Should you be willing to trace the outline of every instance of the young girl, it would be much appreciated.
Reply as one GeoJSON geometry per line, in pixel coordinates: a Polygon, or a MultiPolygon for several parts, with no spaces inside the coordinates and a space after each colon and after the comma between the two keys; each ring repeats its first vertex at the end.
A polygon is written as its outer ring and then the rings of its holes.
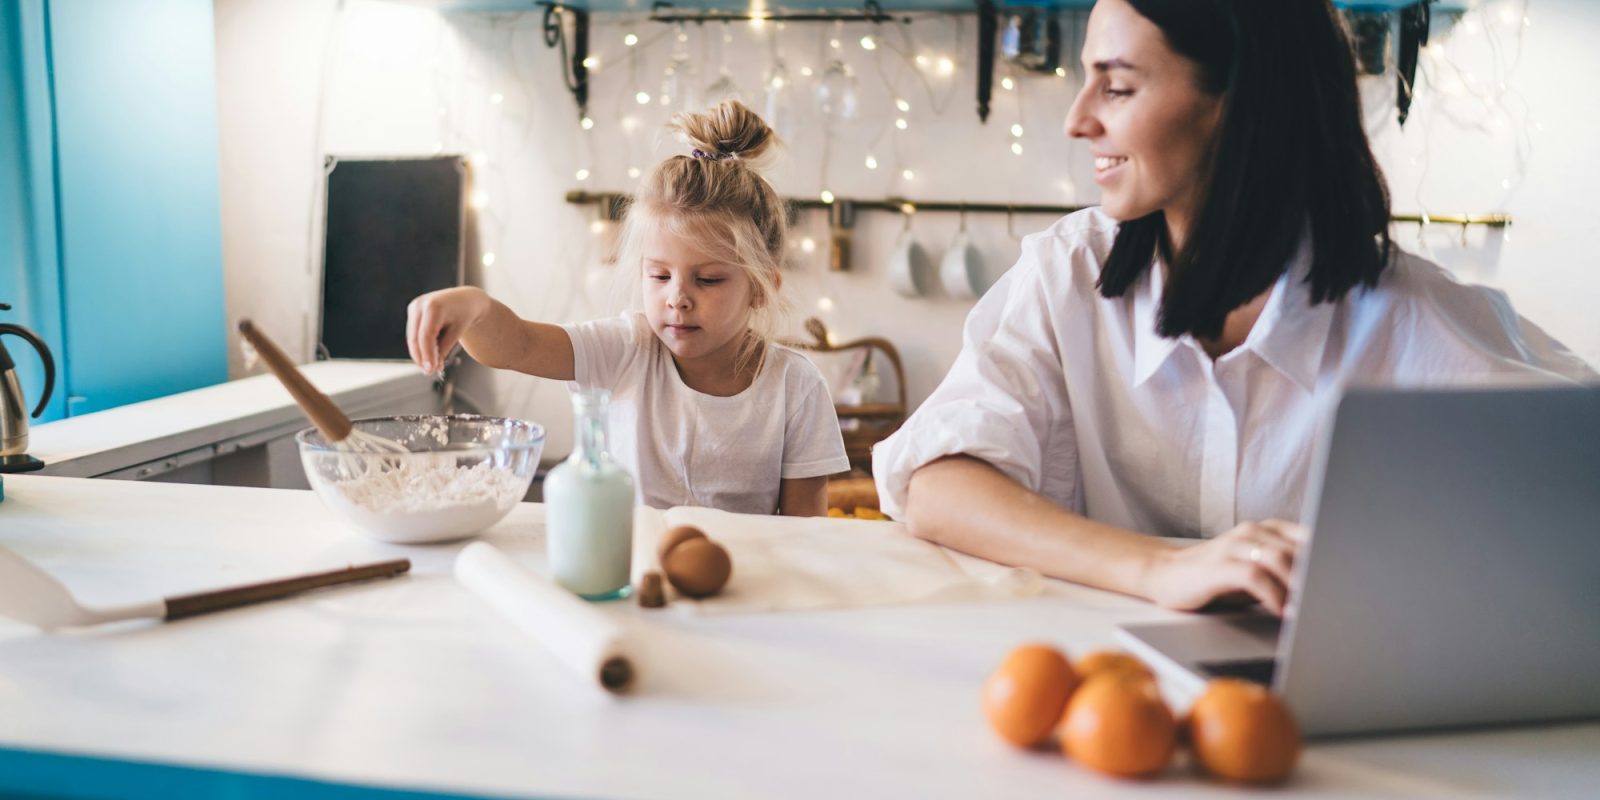
{"type": "Polygon", "coordinates": [[[481,364],[612,391],[610,450],[635,475],[640,501],[650,506],[701,505],[735,512],[813,516],[826,512],[826,476],[849,468],[831,397],[820,373],[804,356],[774,343],[787,220],[782,200],[751,163],[775,144],[774,132],[744,105],[730,100],[703,114],[679,114],[670,125],[693,147],[692,154],[667,158],[645,179],[624,222],[619,264],[642,278],[642,309],[614,318],[561,326],[524,320],[476,287],[460,287],[421,295],[408,308],[408,347],[415,363],[433,373],[457,341],[481,364]]]}

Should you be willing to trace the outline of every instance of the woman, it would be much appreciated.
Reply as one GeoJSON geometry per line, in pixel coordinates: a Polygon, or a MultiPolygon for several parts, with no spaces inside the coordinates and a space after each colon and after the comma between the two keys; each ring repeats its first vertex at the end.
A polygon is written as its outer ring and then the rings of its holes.
{"type": "Polygon", "coordinates": [[[1303,529],[1292,521],[1301,507],[1318,426],[1343,385],[1453,383],[1487,378],[1595,380],[1595,372],[1532,324],[1515,316],[1502,293],[1457,284],[1437,266],[1395,249],[1388,239],[1389,197],[1363,131],[1351,47],[1328,0],[1099,0],[1090,16],[1082,57],[1085,83],[1068,114],[1066,133],[1087,141],[1103,206],[1074,214],[1024,241],[1021,260],[974,309],[966,324],[964,348],[944,381],[895,436],[877,446],[873,463],[883,507],[921,537],[980,556],[1184,609],[1249,598],[1280,614],[1303,529]],[[1203,537],[1204,542],[1181,548],[1156,536],[1203,537]]]}

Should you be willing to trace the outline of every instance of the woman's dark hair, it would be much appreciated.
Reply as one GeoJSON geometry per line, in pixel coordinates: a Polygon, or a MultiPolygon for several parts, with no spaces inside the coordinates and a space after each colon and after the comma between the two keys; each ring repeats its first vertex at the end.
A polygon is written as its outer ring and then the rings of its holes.
{"type": "MultiPolygon", "coordinates": [[[[1212,158],[1202,177],[1202,200],[1178,253],[1169,254],[1170,274],[1159,317],[1158,333],[1169,338],[1188,333],[1203,339],[1219,337],[1227,314],[1269,288],[1283,274],[1308,229],[1311,237],[1310,289],[1313,303],[1338,301],[1357,285],[1375,286],[1390,257],[1389,195],[1364,131],[1352,44],[1329,0],[1127,0],[1137,12],[1160,28],[1172,50],[1197,64],[1200,89],[1222,97],[1223,109],[1212,158]]],[[[1098,283],[1102,297],[1120,297],[1149,269],[1158,248],[1165,250],[1166,223],[1160,211],[1121,224],[1098,283]]]]}

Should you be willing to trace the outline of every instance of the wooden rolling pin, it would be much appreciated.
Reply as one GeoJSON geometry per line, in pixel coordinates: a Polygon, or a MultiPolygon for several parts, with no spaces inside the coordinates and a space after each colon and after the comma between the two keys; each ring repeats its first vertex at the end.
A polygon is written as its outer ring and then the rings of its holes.
{"type": "Polygon", "coordinates": [[[350,436],[353,428],[351,421],[328,396],[313,386],[279,347],[247,319],[238,322],[238,330],[257,352],[270,370],[286,388],[305,415],[330,443],[337,444],[350,436]]]}

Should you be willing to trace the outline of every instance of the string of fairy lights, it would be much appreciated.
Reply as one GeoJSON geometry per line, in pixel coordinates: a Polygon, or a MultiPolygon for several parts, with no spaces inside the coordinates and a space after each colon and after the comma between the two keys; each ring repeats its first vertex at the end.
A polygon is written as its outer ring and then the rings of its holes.
{"type": "MultiPolygon", "coordinates": [[[[669,115],[736,96],[764,115],[785,138],[821,136],[821,162],[801,175],[817,198],[832,203],[843,164],[884,176],[887,193],[915,197],[923,165],[914,162],[931,125],[971,124],[972,20],[961,15],[919,12],[887,23],[845,22],[794,24],[764,20],[663,24],[640,15],[606,14],[591,18],[591,52],[584,63],[590,71],[592,113],[578,119],[578,153],[570,168],[579,187],[599,181],[598,156],[606,171],[636,181],[654,158],[654,138],[669,115]],[[730,53],[742,45],[740,66],[748,67],[752,47],[765,49],[765,69],[731,69],[730,53]]],[[[1395,134],[1399,156],[1419,171],[1412,203],[1426,215],[1431,157],[1441,135],[1475,134],[1509,140],[1510,167],[1497,178],[1502,209],[1526,178],[1535,134],[1543,130],[1513,80],[1521,60],[1531,0],[1470,0],[1464,9],[1436,11],[1432,40],[1422,51],[1416,83],[1419,105],[1405,134],[1395,134]]],[[[1062,12],[1062,64],[1045,73],[997,60],[990,126],[1004,129],[1004,139],[986,138],[982,146],[1005,149],[982,157],[1022,159],[1037,152],[1029,142],[1028,96],[1049,97],[1045,112],[1076,91],[1076,69],[1071,66],[1084,23],[1083,12],[1062,12]]],[[[458,97],[460,73],[439,72],[440,151],[468,152],[476,174],[491,176],[497,166],[496,117],[507,105],[508,81],[532,81],[519,69],[490,69],[481,100],[458,97]],[[472,125],[461,113],[468,106],[476,111],[472,125]]],[[[531,14],[515,14],[503,38],[490,37],[501,61],[516,48],[517,36],[529,39],[523,55],[533,55],[531,14]]],[[[1369,131],[1377,138],[1392,122],[1393,100],[1369,97],[1369,131]]],[[[481,218],[498,219],[486,179],[477,182],[469,201],[481,218]]],[[[1083,202],[1070,174],[1054,183],[1064,201],[1083,202]]],[[[481,258],[484,267],[495,265],[494,235],[486,235],[481,258]]],[[[1026,165],[1024,173],[1034,180],[1060,168],[1026,165]]],[[[561,118],[560,112],[543,112],[543,126],[561,118]]],[[[530,70],[548,67],[547,58],[534,58],[530,70]]],[[[1393,87],[1392,74],[1372,85],[1393,87]]],[[[595,220],[590,228],[602,234],[606,224],[595,220]]],[[[526,131],[515,140],[523,146],[531,135],[526,131]]]]}

